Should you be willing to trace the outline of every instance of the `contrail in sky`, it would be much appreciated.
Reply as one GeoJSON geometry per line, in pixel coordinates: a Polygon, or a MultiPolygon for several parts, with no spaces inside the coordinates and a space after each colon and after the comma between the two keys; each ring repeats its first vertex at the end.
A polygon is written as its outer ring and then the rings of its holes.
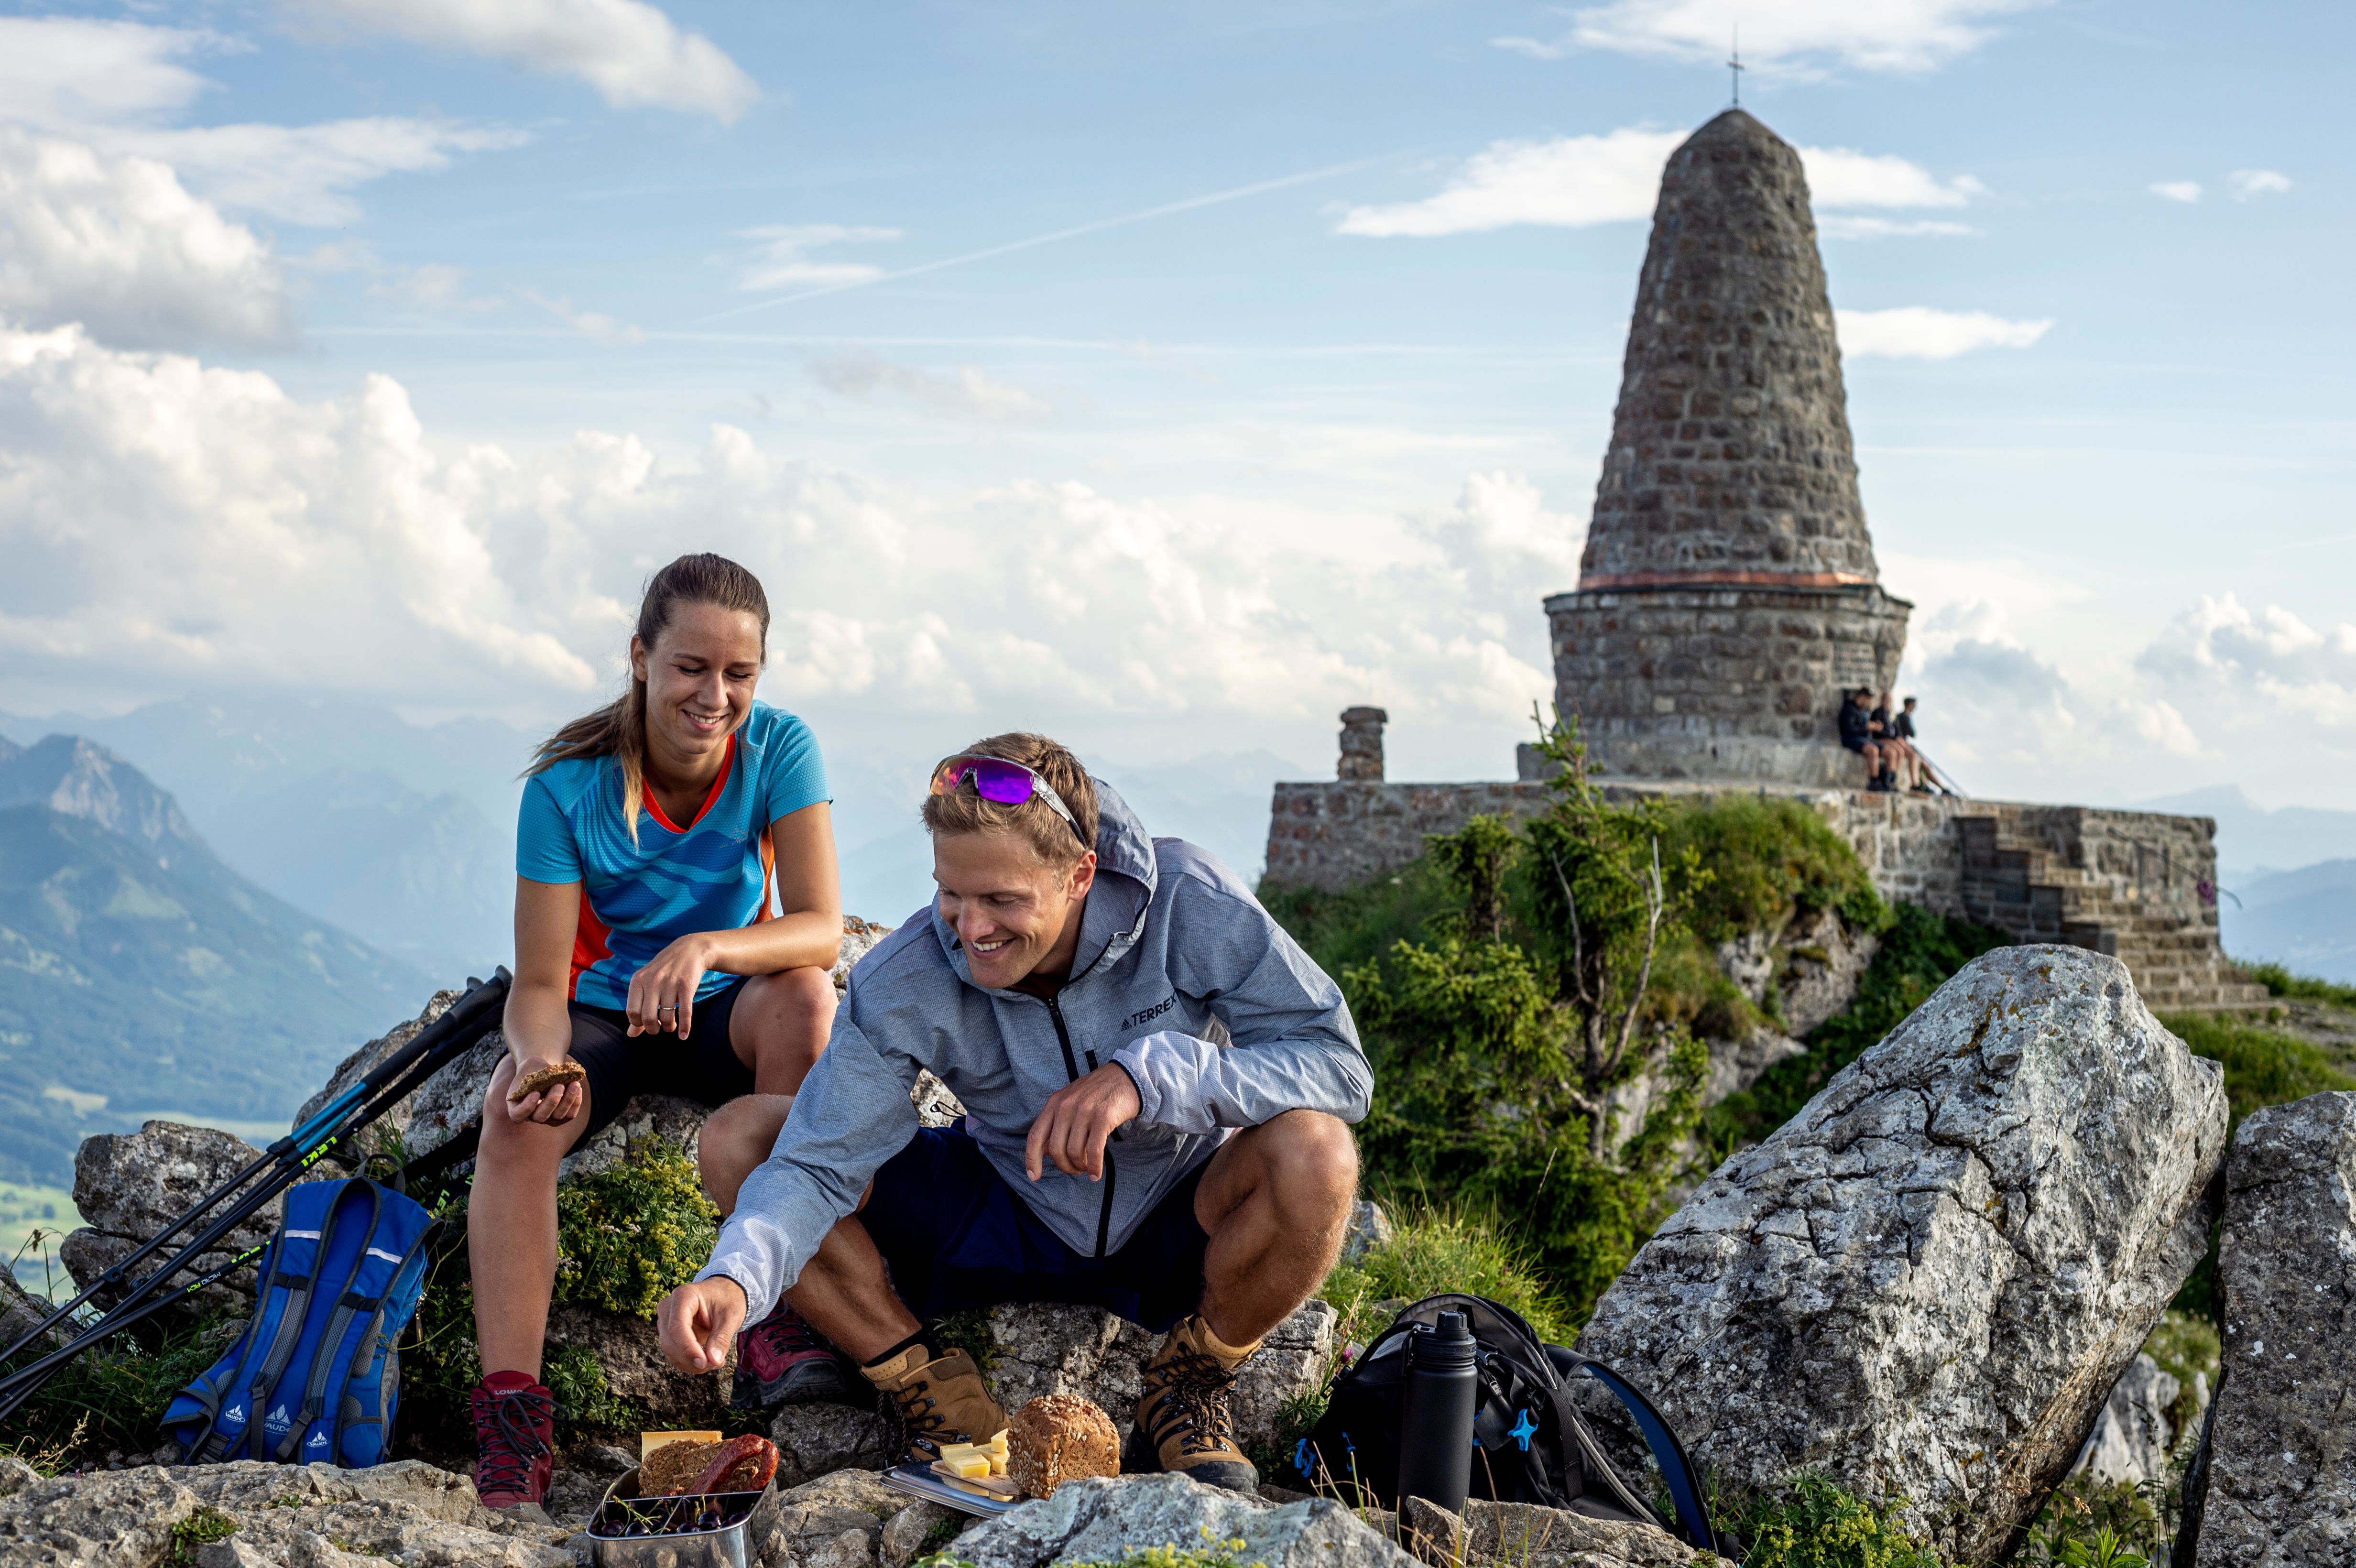
{"type": "Polygon", "coordinates": [[[694,325],[703,325],[826,295],[916,276],[1141,221],[1216,205],[1258,194],[1332,177],[1377,162],[1383,155],[1264,181],[1089,222],[967,253],[862,279],[849,281],[753,303],[696,319],[694,325]]]}

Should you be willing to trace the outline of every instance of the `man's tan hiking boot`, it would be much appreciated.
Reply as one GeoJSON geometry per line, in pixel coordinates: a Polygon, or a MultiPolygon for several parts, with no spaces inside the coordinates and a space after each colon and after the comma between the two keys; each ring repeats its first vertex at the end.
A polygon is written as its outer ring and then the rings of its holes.
{"type": "Polygon", "coordinates": [[[1258,1471],[1235,1443],[1227,1399],[1238,1368],[1260,1345],[1232,1347],[1219,1340],[1198,1314],[1175,1325],[1143,1371],[1141,1394],[1124,1470],[1131,1473],[1171,1472],[1183,1474],[1203,1484],[1248,1494],[1257,1493],[1258,1471]]]}
{"type": "Polygon", "coordinates": [[[941,1457],[941,1445],[952,1443],[987,1444],[1009,1421],[990,1392],[969,1353],[958,1349],[927,1361],[927,1348],[917,1343],[883,1364],[862,1367],[863,1375],[889,1400],[898,1419],[900,1462],[929,1463],[941,1457]]]}

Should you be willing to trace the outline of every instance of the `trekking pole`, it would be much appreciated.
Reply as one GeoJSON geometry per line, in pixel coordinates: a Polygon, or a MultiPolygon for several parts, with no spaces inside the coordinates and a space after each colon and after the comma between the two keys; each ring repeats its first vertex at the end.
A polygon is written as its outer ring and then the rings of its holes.
{"type": "Polygon", "coordinates": [[[58,1369],[99,1341],[150,1314],[134,1310],[167,1280],[296,1179],[336,1145],[368,1125],[495,1027],[512,979],[503,965],[488,982],[479,982],[414,1039],[362,1076],[295,1130],[271,1145],[263,1155],[27,1332],[0,1356],[4,1362],[40,1339],[98,1292],[274,1163],[276,1168],[170,1260],[134,1285],[107,1315],[61,1349],[0,1379],[0,1420],[5,1420],[58,1369]]]}

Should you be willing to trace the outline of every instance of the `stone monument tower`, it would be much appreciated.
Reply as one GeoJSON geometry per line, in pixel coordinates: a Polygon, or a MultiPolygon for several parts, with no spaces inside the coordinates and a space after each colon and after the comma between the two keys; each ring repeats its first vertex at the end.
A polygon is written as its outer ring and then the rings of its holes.
{"type": "Polygon", "coordinates": [[[1547,599],[1559,710],[1577,715],[1598,771],[1622,776],[1858,786],[1863,763],[1837,745],[1837,714],[1843,689],[1894,680],[1912,603],[1882,592],[1860,500],[1835,329],[1801,161],[1794,150],[1746,112],[1731,108],[1696,132],[1668,160],[1634,304],[1619,400],[1576,589],[1547,599]]]}

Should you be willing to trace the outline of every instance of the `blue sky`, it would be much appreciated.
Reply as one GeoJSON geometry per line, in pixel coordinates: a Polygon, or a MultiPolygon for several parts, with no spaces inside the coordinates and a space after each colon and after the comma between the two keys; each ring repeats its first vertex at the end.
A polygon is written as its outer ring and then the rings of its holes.
{"type": "Polygon", "coordinates": [[[1741,27],[1747,104],[1808,159],[1884,585],[1918,602],[1908,666],[1933,751],[1979,794],[2123,801],[2235,781],[2265,804],[2356,805],[2356,530],[2351,480],[2346,7],[1633,0],[1597,5],[1285,4],[730,6],[616,0],[284,0],[279,3],[15,7],[0,39],[0,709],[103,709],[214,689],[332,693],[544,725],[610,691],[637,578],[682,549],[720,548],[761,570],[780,612],[769,697],[819,719],[849,779],[894,781],[978,732],[1025,724],[1130,763],[1258,749],[1326,767],[1338,709],[1366,700],[1391,710],[1393,777],[1501,776],[1548,678],[1541,598],[1573,584],[1661,156],[1727,100],[1726,31],[1741,27]]]}

